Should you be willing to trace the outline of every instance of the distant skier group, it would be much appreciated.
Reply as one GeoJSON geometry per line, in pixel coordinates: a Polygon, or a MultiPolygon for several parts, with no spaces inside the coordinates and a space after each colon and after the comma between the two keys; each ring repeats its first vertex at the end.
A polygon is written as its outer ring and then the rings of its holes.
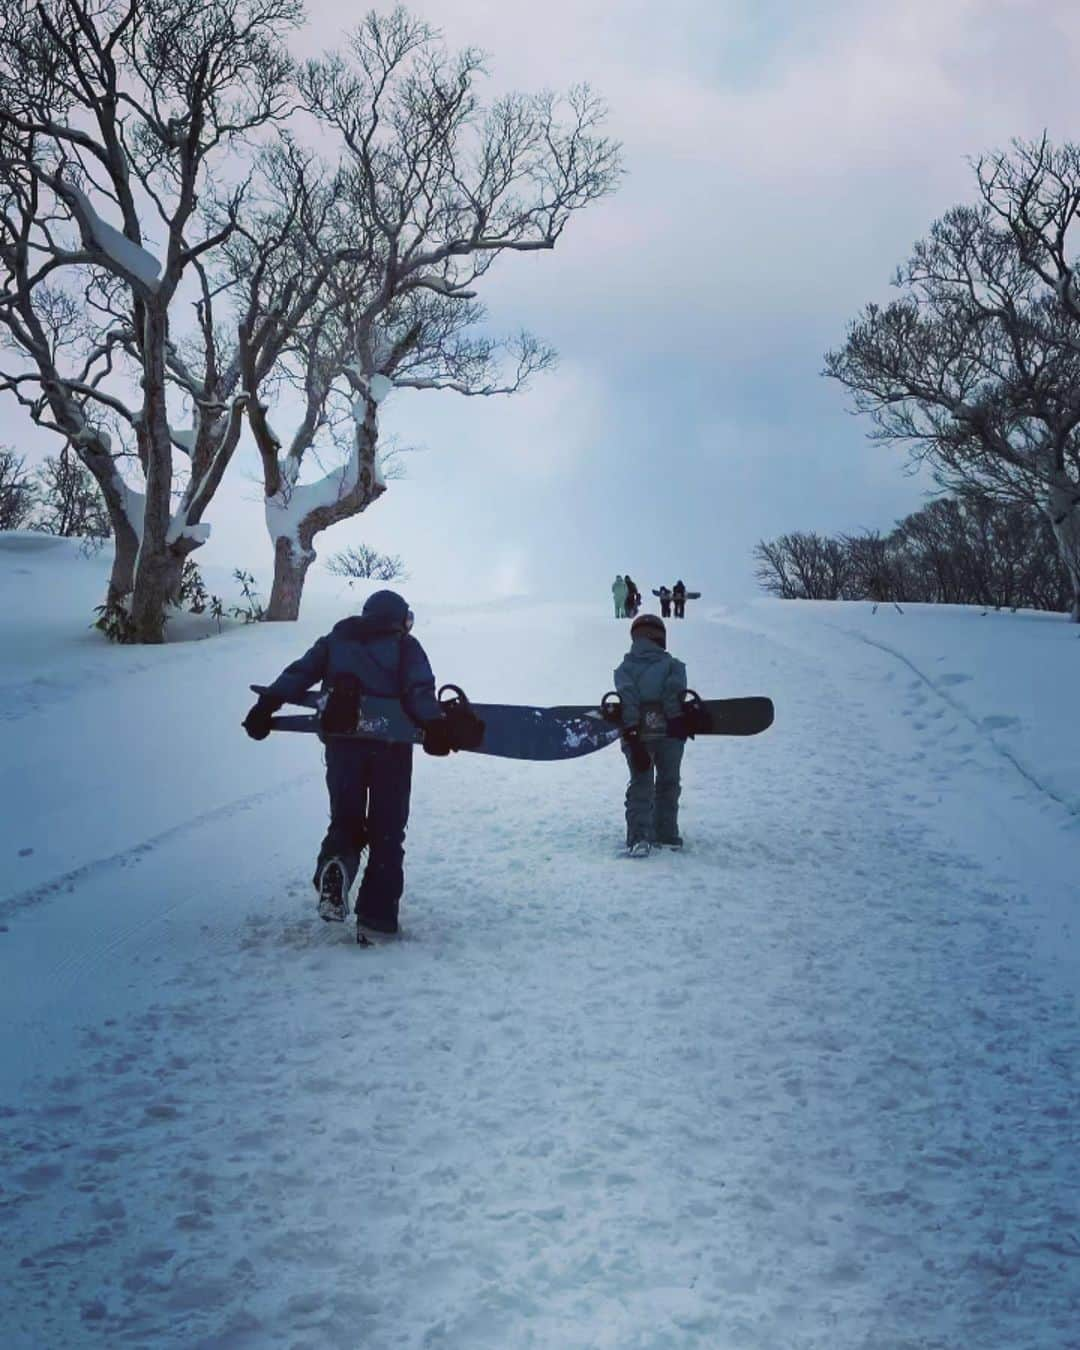
{"type": "MultiPolygon", "coordinates": [[[[612,592],[616,618],[634,619],[640,611],[642,603],[642,594],[629,574],[618,574],[612,586],[612,592]]],[[[662,618],[685,618],[686,601],[700,597],[700,592],[689,592],[680,578],[671,589],[665,585],[653,590],[653,594],[659,598],[662,618]]]]}

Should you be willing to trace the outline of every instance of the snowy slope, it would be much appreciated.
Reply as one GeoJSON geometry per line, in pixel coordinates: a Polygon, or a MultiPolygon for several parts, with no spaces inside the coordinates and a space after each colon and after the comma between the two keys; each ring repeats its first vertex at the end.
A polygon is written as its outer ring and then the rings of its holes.
{"type": "MultiPolygon", "coordinates": [[[[367,953],[315,918],[308,876],[326,815],[317,745],[299,736],[252,744],[238,731],[250,681],[272,676],[334,617],[318,607],[298,626],[265,626],[147,652],[109,648],[80,628],[100,588],[101,564],[60,549],[0,554],[0,730],[5,808],[0,826],[0,1020],[0,1339],[6,1345],[594,1347],[1076,1347],[1080,1342],[1080,1181],[1075,984],[1080,741],[1070,707],[1079,650],[1075,629],[1038,618],[770,604],[697,610],[671,641],[705,695],[772,694],[778,723],[762,738],[692,744],[686,759],[682,856],[620,859],[622,760],[614,749],[560,766],[417,755],[402,942],[367,953]]],[[[417,601],[418,629],[441,679],[460,681],[476,699],[579,703],[604,692],[626,636],[604,607],[525,603],[432,612],[417,601]]]]}

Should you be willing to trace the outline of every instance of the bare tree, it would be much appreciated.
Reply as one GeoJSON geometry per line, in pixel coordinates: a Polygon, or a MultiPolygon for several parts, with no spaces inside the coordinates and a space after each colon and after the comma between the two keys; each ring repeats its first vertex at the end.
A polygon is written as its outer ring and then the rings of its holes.
{"type": "Polygon", "coordinates": [[[337,254],[316,303],[305,314],[273,375],[303,391],[304,415],[286,444],[272,429],[264,383],[249,382],[248,418],[262,457],[267,520],[275,551],[275,573],[268,618],[296,618],[316,534],[363,511],[386,490],[379,422],[380,405],[393,389],[450,390],[469,397],[514,393],[555,360],[553,351],[527,333],[500,340],[483,335],[476,288],[501,254],[553,249],[573,213],[613,190],[620,174],[617,146],[598,133],[604,110],[587,89],[577,89],[561,100],[548,95],[507,96],[485,110],[477,99],[476,82],[483,65],[475,50],[450,57],[433,30],[399,8],[387,17],[371,13],[350,40],[350,58],[334,57],[305,66],[300,84],[309,111],[339,137],[344,159],[335,178],[335,238],[314,250],[322,257],[337,254]],[[312,480],[307,470],[309,461],[328,454],[337,464],[312,480]]]}
{"type": "Polygon", "coordinates": [[[929,462],[942,486],[1037,506],[1052,523],[1061,559],[1073,582],[1072,619],[1080,621],[1080,453],[1080,327],[1027,262],[1013,235],[985,204],[980,208],[957,207],[936,224],[895,278],[904,295],[884,308],[870,304],[850,329],[844,347],[827,355],[825,372],[851,389],[856,409],[871,414],[878,439],[907,444],[914,459],[929,462]]]}
{"type": "Polygon", "coordinates": [[[58,457],[47,457],[35,476],[38,487],[38,507],[35,514],[34,529],[64,537],[76,537],[102,540],[110,535],[110,524],[104,501],[93,477],[67,446],[58,457]]]}
{"type": "Polygon", "coordinates": [[[31,475],[26,469],[24,459],[8,448],[0,448],[0,530],[17,530],[27,523],[34,508],[36,496],[35,484],[31,475]]]}
{"type": "Polygon", "coordinates": [[[899,600],[905,598],[905,571],[903,558],[896,548],[894,535],[884,536],[877,530],[865,530],[860,533],[842,535],[836,542],[847,561],[844,576],[844,598],[866,598],[873,601],[875,613],[879,604],[886,603],[899,608],[899,600]]]}
{"type": "Polygon", "coordinates": [[[332,556],[325,565],[331,574],[352,580],[365,579],[387,581],[407,578],[403,559],[398,555],[382,554],[369,545],[360,544],[348,548],[332,556]]]}
{"type": "Polygon", "coordinates": [[[801,599],[798,580],[792,575],[788,560],[788,552],[782,540],[761,540],[754,546],[755,577],[760,587],[769,594],[781,599],[801,599]]]}
{"type": "Polygon", "coordinates": [[[758,579],[763,588],[780,598],[836,600],[843,596],[850,564],[840,541],[811,532],[796,532],[783,535],[773,541],[761,541],[754,549],[758,579]]]}
{"type": "Polygon", "coordinates": [[[244,397],[220,400],[209,343],[204,343],[210,377],[192,381],[171,326],[171,310],[192,282],[202,293],[201,331],[209,323],[205,261],[231,234],[244,207],[245,177],[228,164],[231,151],[289,109],[290,64],[280,45],[280,33],[300,18],[299,0],[9,0],[0,41],[0,320],[18,360],[0,379],[35,421],[69,441],[102,490],[117,545],[109,599],[117,604],[130,594],[131,630],[138,641],[162,641],[166,604],[176,594],[184,559],[208,534],[203,518],[239,437],[244,397]],[[170,426],[169,397],[178,380],[195,402],[195,426],[189,435],[176,436],[170,426]],[[235,181],[222,222],[210,225],[199,204],[213,183],[235,181]]]}
{"type": "MultiPolygon", "coordinates": [[[[1080,230],[1080,147],[1070,143],[1056,149],[1045,136],[1038,143],[1015,141],[1010,155],[1001,152],[981,158],[976,169],[984,202],[1008,228],[1024,261],[1056,299],[1068,321],[1064,338],[1075,350],[1080,344],[1080,283],[1077,276],[1077,235],[1080,230]]],[[[1072,618],[1080,622],[1080,479],[1074,457],[1058,453],[1047,481],[1046,515],[1073,588],[1072,618]]]]}
{"type": "Polygon", "coordinates": [[[955,498],[943,497],[930,502],[926,507],[907,516],[897,527],[897,547],[902,549],[907,559],[905,599],[935,603],[966,603],[965,572],[962,550],[964,523],[959,503],[955,498]]]}

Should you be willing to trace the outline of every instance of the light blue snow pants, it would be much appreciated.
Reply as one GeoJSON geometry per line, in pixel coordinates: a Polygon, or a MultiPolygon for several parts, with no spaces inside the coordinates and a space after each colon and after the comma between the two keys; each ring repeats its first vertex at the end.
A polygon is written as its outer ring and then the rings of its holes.
{"type": "Polygon", "coordinates": [[[635,770],[626,756],[630,777],[625,798],[628,847],[641,840],[657,843],[675,842],[679,839],[678,820],[678,804],[681,793],[680,771],[685,741],[669,738],[642,742],[649,754],[651,762],[649,768],[640,772],[635,770]]]}

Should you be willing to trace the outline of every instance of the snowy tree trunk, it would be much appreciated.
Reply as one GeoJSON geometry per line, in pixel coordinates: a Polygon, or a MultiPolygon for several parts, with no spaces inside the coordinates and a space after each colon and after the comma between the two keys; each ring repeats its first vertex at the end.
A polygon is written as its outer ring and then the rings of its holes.
{"type": "Polygon", "coordinates": [[[354,401],[353,416],[355,430],[349,462],[317,482],[299,485],[300,459],[291,453],[277,473],[277,491],[266,500],[267,524],[275,547],[275,570],[270,602],[265,617],[271,621],[298,620],[306,572],[317,556],[312,544],[316,534],[339,522],[360,514],[386,490],[378,459],[378,406],[391,387],[388,378],[377,376],[372,378],[373,391],[361,395],[354,401]]]}
{"type": "Polygon", "coordinates": [[[160,643],[164,641],[166,608],[178,589],[182,557],[170,550],[171,496],[173,481],[171,440],[166,410],[165,346],[168,324],[166,307],[154,304],[146,306],[143,324],[143,417],[139,433],[146,480],[143,532],[136,569],[131,611],[136,641],[140,643],[160,643]]]}
{"type": "Polygon", "coordinates": [[[306,573],[316,556],[315,550],[301,548],[294,539],[280,536],[275,543],[274,574],[269,604],[265,616],[268,621],[294,621],[298,619],[306,573]]]}
{"type": "Polygon", "coordinates": [[[1070,617],[1072,622],[1080,623],[1080,486],[1063,475],[1059,475],[1050,487],[1046,509],[1061,559],[1069,578],[1072,594],[1070,617]]]}
{"type": "Polygon", "coordinates": [[[119,603],[131,595],[134,587],[135,571],[139,548],[139,536],[125,515],[113,516],[111,512],[114,543],[114,557],[110,575],[107,600],[111,604],[119,603]]]}

